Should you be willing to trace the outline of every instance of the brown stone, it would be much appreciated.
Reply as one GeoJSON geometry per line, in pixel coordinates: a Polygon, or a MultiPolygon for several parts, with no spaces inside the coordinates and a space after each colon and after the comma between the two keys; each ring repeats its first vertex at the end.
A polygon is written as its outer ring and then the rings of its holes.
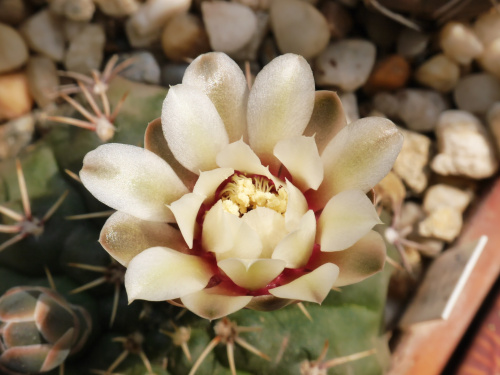
{"type": "Polygon", "coordinates": [[[406,59],[399,55],[391,55],[376,63],[374,68],[365,85],[364,90],[368,93],[372,93],[380,91],[390,91],[399,89],[405,86],[411,74],[411,70],[410,65],[406,59]]]}

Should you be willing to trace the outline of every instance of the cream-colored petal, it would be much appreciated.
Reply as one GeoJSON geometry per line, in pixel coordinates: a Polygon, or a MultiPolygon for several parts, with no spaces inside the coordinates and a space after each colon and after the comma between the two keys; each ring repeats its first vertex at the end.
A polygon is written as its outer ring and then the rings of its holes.
{"type": "Polygon", "coordinates": [[[235,235],[235,239],[232,247],[230,250],[220,253],[216,253],[216,257],[217,261],[230,258],[249,259],[255,259],[260,257],[262,250],[262,243],[257,233],[246,223],[239,219],[240,225],[235,235]]]}
{"type": "Polygon", "coordinates": [[[323,207],[332,196],[344,190],[357,189],[367,192],[381,180],[390,170],[401,149],[403,142],[403,135],[390,120],[379,117],[369,117],[361,119],[349,124],[340,131],[325,148],[321,156],[323,162],[325,176],[322,184],[312,197],[311,202],[316,209],[323,207]]]}
{"type": "Polygon", "coordinates": [[[306,199],[300,190],[287,180],[286,183],[286,187],[288,195],[287,209],[285,213],[285,221],[286,229],[290,232],[297,229],[303,216],[308,210],[308,204],[306,199]]]}
{"type": "Polygon", "coordinates": [[[197,216],[201,206],[206,197],[195,193],[188,193],[176,201],[172,202],[169,207],[174,215],[177,223],[188,247],[192,250],[194,237],[198,234],[199,227],[196,221],[197,216]]]}
{"type": "Polygon", "coordinates": [[[208,198],[213,198],[214,194],[221,183],[234,173],[234,170],[231,168],[219,168],[205,172],[201,172],[199,177],[193,189],[193,193],[200,195],[206,196],[208,198]]]}
{"type": "Polygon", "coordinates": [[[164,247],[153,247],[142,252],[132,259],[129,263],[125,276],[125,285],[129,301],[130,302],[136,299],[140,299],[152,301],[163,301],[178,298],[201,290],[205,287],[212,276],[210,265],[200,257],[191,255],[184,254],[172,249],[164,247]]]}
{"type": "Polygon", "coordinates": [[[296,136],[288,139],[279,141],[274,148],[274,154],[283,164],[288,170],[293,177],[293,183],[303,191],[310,189],[316,190],[320,185],[323,179],[323,164],[319,155],[314,137],[296,136]]]}
{"type": "Polygon", "coordinates": [[[270,177],[269,170],[261,164],[261,161],[251,148],[246,143],[241,140],[232,143],[227,146],[217,155],[216,162],[221,167],[228,167],[243,172],[253,174],[258,174],[270,177]]]}
{"type": "Polygon", "coordinates": [[[171,166],[174,171],[189,189],[193,187],[197,179],[197,175],[183,167],[177,160],[170,149],[164,136],[161,122],[161,118],[157,118],[149,123],[146,129],[144,140],[144,148],[156,154],[166,161],[171,166]]]}
{"type": "Polygon", "coordinates": [[[166,205],[179,198],[188,191],[186,187],[168,164],[158,156],[150,151],[134,146],[122,144],[105,144],[88,153],[83,160],[83,167],[80,173],[80,178],[87,189],[100,201],[115,209],[145,220],[156,221],[173,221],[173,215],[166,205]]]}
{"type": "Polygon", "coordinates": [[[203,290],[182,297],[181,301],[186,308],[201,317],[207,319],[212,320],[224,317],[245,307],[251,300],[253,296],[236,296],[217,294],[212,290],[218,287],[203,290]]]}
{"type": "Polygon", "coordinates": [[[316,267],[326,263],[332,263],[337,265],[340,269],[339,276],[333,286],[344,286],[359,282],[383,269],[385,263],[386,255],[386,246],[382,236],[378,233],[372,230],[350,247],[342,251],[330,252],[321,252],[314,262],[311,266],[316,267]]]}
{"type": "Polygon", "coordinates": [[[126,267],[131,259],[144,250],[152,247],[163,246],[180,250],[188,250],[179,230],[175,229],[167,223],[159,222],[154,222],[142,220],[123,212],[118,211],[108,218],[101,231],[99,241],[104,248],[113,258],[126,267]]]}
{"type": "Polygon", "coordinates": [[[320,155],[331,139],[342,129],[347,125],[346,116],[344,112],[342,104],[339,97],[336,92],[328,91],[316,91],[314,107],[308,126],[304,131],[304,136],[314,136],[318,147],[320,155]]]}
{"type": "Polygon", "coordinates": [[[201,171],[210,170],[216,168],[215,158],[219,151],[228,144],[228,136],[224,124],[215,107],[206,94],[197,88],[182,84],[171,87],[163,103],[161,119],[164,135],[171,150],[177,160],[186,168],[197,175],[201,171]]]}
{"type": "Polygon", "coordinates": [[[272,209],[261,207],[257,207],[257,208],[245,214],[241,219],[251,227],[258,235],[262,243],[262,252],[260,256],[262,258],[270,258],[276,246],[283,238],[287,233],[285,226],[285,220],[283,216],[272,209]]]}
{"type": "Polygon", "coordinates": [[[276,143],[283,139],[302,134],[308,123],[314,106],[315,88],[314,79],[310,66],[303,57],[292,54],[286,54],[276,58],[263,68],[256,78],[249,96],[247,118],[249,138],[250,145],[260,158],[264,165],[270,165],[276,170],[279,164],[273,156],[273,150],[276,143]]]}
{"type": "Polygon", "coordinates": [[[218,262],[218,265],[234,283],[241,287],[251,290],[256,290],[264,287],[284,270],[286,262],[278,259],[242,259],[230,258],[218,262]]]}
{"type": "Polygon", "coordinates": [[[321,246],[321,250],[325,252],[338,251],[343,250],[351,246],[364,236],[372,229],[374,225],[382,223],[371,201],[362,191],[356,190],[347,190],[336,195],[328,202],[320,216],[318,222],[317,241],[321,246]]]}
{"type": "Polygon", "coordinates": [[[196,87],[203,91],[210,99],[216,108],[225,125],[230,142],[236,141],[243,137],[246,138],[246,111],[249,92],[247,83],[244,74],[238,65],[230,58],[226,54],[218,52],[211,52],[199,56],[189,65],[184,74],[182,83],[196,87]]]}
{"type": "Polygon", "coordinates": [[[339,267],[331,263],[326,263],[309,273],[304,275],[289,283],[279,287],[275,288],[269,290],[269,293],[277,297],[288,299],[321,303],[326,298],[339,274],[339,267]]]}
{"type": "Polygon", "coordinates": [[[280,259],[286,261],[286,268],[299,268],[306,265],[312,253],[316,234],[316,220],[314,211],[310,210],[303,216],[298,229],[285,236],[276,247],[272,255],[272,259],[280,259]]]}
{"type": "Polygon", "coordinates": [[[202,245],[205,251],[208,251],[216,253],[222,253],[231,250],[234,246],[236,240],[236,236],[241,224],[240,219],[234,215],[224,211],[220,199],[206,214],[203,224],[202,233],[202,245]]]}

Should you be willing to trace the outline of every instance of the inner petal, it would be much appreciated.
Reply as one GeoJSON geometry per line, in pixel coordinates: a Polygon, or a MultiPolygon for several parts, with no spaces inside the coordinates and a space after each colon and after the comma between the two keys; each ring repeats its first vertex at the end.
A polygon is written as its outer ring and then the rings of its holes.
{"type": "Polygon", "coordinates": [[[238,285],[249,290],[256,290],[264,287],[284,270],[286,263],[285,261],[276,259],[259,259],[255,260],[241,259],[230,258],[218,262],[218,266],[238,285]]]}

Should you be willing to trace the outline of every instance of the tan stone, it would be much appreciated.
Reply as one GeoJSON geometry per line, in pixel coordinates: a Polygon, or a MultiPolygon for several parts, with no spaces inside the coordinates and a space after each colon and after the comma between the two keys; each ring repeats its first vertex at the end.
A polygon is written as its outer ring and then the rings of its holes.
{"type": "Polygon", "coordinates": [[[64,62],[67,70],[70,71],[86,74],[90,74],[93,69],[99,70],[103,59],[103,53],[105,41],[105,33],[103,27],[98,24],[88,24],[82,31],[82,32],[73,38],[69,46],[64,62]]]}
{"type": "Polygon", "coordinates": [[[30,111],[33,103],[33,100],[29,91],[27,75],[23,72],[18,72],[14,73],[8,73],[0,76],[0,120],[9,120],[24,115],[30,111]]]}
{"type": "Polygon", "coordinates": [[[425,219],[419,223],[419,234],[425,237],[430,237],[440,239],[449,242],[453,241],[460,233],[462,226],[462,214],[454,208],[450,207],[442,207],[435,210],[425,219]]]}
{"type": "Polygon", "coordinates": [[[34,118],[31,114],[27,114],[0,125],[0,159],[5,159],[17,156],[21,150],[31,142],[35,129],[35,122],[34,118]]]}
{"type": "Polygon", "coordinates": [[[28,50],[26,44],[20,34],[13,28],[7,25],[0,23],[0,74],[17,69],[24,65],[28,58],[28,50]]]}
{"type": "Polygon", "coordinates": [[[401,177],[409,188],[416,193],[421,193],[427,187],[428,181],[428,170],[429,156],[431,141],[428,137],[418,133],[402,129],[400,129],[404,137],[403,147],[394,164],[393,169],[396,174],[401,177]]]}
{"type": "Polygon", "coordinates": [[[454,21],[449,21],[443,28],[440,33],[440,44],[446,56],[451,58],[460,64],[470,64],[473,59],[480,55],[483,51],[483,46],[481,42],[470,27],[466,24],[454,21]]]}
{"type": "Polygon", "coordinates": [[[59,78],[56,65],[52,60],[44,56],[34,56],[30,58],[27,67],[27,73],[30,91],[35,101],[40,108],[43,108],[52,103],[57,96],[57,92],[59,84],[59,78]]]}
{"type": "Polygon", "coordinates": [[[458,212],[463,213],[472,200],[473,196],[470,191],[465,191],[450,185],[442,184],[438,184],[432,186],[426,191],[423,204],[424,211],[428,214],[432,213],[434,211],[443,207],[450,207],[456,209],[458,212]]]}
{"type": "Polygon", "coordinates": [[[161,39],[163,51],[168,58],[173,61],[181,62],[188,58],[194,59],[199,55],[210,51],[210,47],[207,34],[199,17],[195,15],[187,13],[182,13],[173,17],[167,24],[162,33],[161,39]]]}
{"type": "Polygon", "coordinates": [[[55,16],[47,9],[45,9],[33,15],[21,25],[21,32],[31,49],[48,57],[57,62],[61,62],[64,58],[65,48],[64,35],[63,37],[61,20],[55,16]]]}

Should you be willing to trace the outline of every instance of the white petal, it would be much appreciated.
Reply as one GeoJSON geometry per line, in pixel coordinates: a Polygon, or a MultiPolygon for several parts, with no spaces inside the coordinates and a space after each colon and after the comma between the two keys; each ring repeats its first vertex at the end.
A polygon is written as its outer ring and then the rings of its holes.
{"type": "Polygon", "coordinates": [[[200,195],[206,196],[208,198],[213,198],[216,190],[222,182],[234,173],[234,170],[230,168],[219,168],[205,172],[201,172],[199,177],[193,189],[193,193],[200,195]]]}
{"type": "Polygon", "coordinates": [[[202,91],[194,87],[183,85],[177,85],[170,88],[163,103],[161,119],[164,134],[171,151],[179,162],[186,168],[195,173],[216,168],[215,158],[217,154],[228,142],[228,137],[223,123],[214,105],[202,91]]]}
{"type": "Polygon", "coordinates": [[[285,226],[285,221],[283,216],[275,211],[264,207],[257,207],[257,208],[245,214],[241,219],[251,227],[258,235],[262,243],[262,252],[260,256],[262,258],[270,258],[276,246],[287,233],[285,226]]]}
{"type": "Polygon", "coordinates": [[[264,287],[284,270],[285,266],[285,261],[276,259],[240,259],[230,258],[218,262],[218,266],[222,269],[233,282],[239,286],[251,290],[256,290],[264,287]]]}
{"type": "Polygon", "coordinates": [[[367,192],[381,180],[390,170],[402,146],[403,136],[391,121],[380,117],[371,117],[361,119],[349,124],[340,131],[325,148],[321,156],[323,162],[325,176],[322,184],[314,195],[312,202],[316,208],[321,208],[334,195],[344,190],[357,189],[367,192]]]}
{"type": "Polygon", "coordinates": [[[246,143],[241,140],[228,144],[217,156],[216,161],[220,167],[229,167],[242,172],[253,174],[258,174],[270,177],[270,174],[267,168],[262,165],[260,159],[246,143]]]}
{"type": "Polygon", "coordinates": [[[132,259],[129,264],[125,276],[125,286],[127,291],[129,302],[138,299],[153,301],[163,301],[178,298],[201,290],[206,286],[212,275],[209,264],[200,257],[191,255],[187,255],[166,247],[153,247],[142,252],[132,259]]]}
{"type": "Polygon", "coordinates": [[[215,287],[184,296],[181,299],[182,304],[189,310],[201,317],[207,319],[212,320],[224,317],[245,307],[251,300],[253,296],[236,296],[217,294],[211,290],[217,287],[215,287]]]}
{"type": "Polygon", "coordinates": [[[158,221],[173,221],[173,215],[166,206],[189,191],[168,164],[157,155],[147,150],[134,146],[122,144],[105,144],[88,153],[83,160],[83,167],[79,174],[84,185],[98,200],[115,209],[132,215],[145,220],[158,221]]]}
{"type": "Polygon", "coordinates": [[[339,274],[339,268],[335,265],[331,263],[326,263],[309,273],[300,277],[292,282],[276,288],[270,289],[269,292],[276,297],[297,300],[321,303],[326,298],[339,274]]]}
{"type": "Polygon", "coordinates": [[[304,136],[314,136],[320,153],[320,155],[329,142],[341,129],[345,127],[347,123],[346,118],[341,101],[337,93],[330,91],[315,91],[315,102],[313,112],[309,123],[307,127],[304,131],[304,136]]]}
{"type": "Polygon", "coordinates": [[[190,190],[193,187],[197,179],[197,175],[188,170],[179,163],[170,149],[164,136],[161,122],[161,118],[157,118],[150,122],[147,127],[144,138],[144,148],[156,154],[166,161],[172,168],[177,175],[190,190]]]}
{"type": "Polygon", "coordinates": [[[274,154],[283,164],[293,176],[293,183],[303,191],[310,189],[316,190],[320,185],[323,179],[323,165],[315,141],[313,137],[297,136],[288,139],[279,141],[274,148],[274,154]]]}
{"type": "Polygon", "coordinates": [[[321,250],[325,252],[344,250],[355,243],[364,236],[372,229],[374,225],[382,223],[371,201],[362,191],[356,190],[348,190],[335,195],[326,205],[318,221],[318,237],[317,239],[321,246],[321,250]]]}
{"type": "Polygon", "coordinates": [[[306,265],[312,253],[316,234],[316,220],[314,211],[310,210],[303,216],[298,229],[286,235],[280,243],[276,247],[272,255],[272,259],[280,259],[286,261],[286,268],[299,268],[306,265]]]}
{"type": "Polygon", "coordinates": [[[363,237],[352,246],[342,251],[330,252],[320,252],[319,256],[315,258],[314,264],[310,266],[316,267],[326,263],[332,263],[337,265],[340,269],[339,276],[333,286],[344,286],[359,282],[376,273],[383,269],[386,257],[386,246],[382,236],[378,233],[372,230],[363,237]]]}
{"type": "Polygon", "coordinates": [[[184,74],[182,83],[196,87],[204,92],[210,99],[216,108],[225,125],[230,142],[236,141],[242,137],[246,137],[246,113],[249,91],[245,77],[241,69],[233,60],[223,53],[212,52],[199,56],[189,65],[184,74]]]}
{"type": "Polygon", "coordinates": [[[142,220],[122,212],[118,211],[108,218],[101,231],[99,241],[104,248],[113,258],[126,267],[132,258],[144,250],[156,246],[163,246],[177,249],[178,250],[187,249],[184,241],[180,232],[166,223],[160,222],[154,222],[142,220]]]}
{"type": "Polygon", "coordinates": [[[235,238],[241,224],[239,218],[234,215],[224,211],[220,199],[214,206],[207,211],[203,224],[202,233],[202,245],[205,250],[216,253],[222,253],[232,249],[237,238],[235,238]]]}
{"type": "Polygon", "coordinates": [[[315,88],[313,75],[310,66],[303,57],[292,54],[286,54],[276,58],[266,66],[262,70],[257,76],[249,96],[247,119],[250,145],[265,165],[270,164],[276,169],[278,163],[272,155],[275,144],[283,139],[302,134],[308,123],[314,106],[315,88]]]}
{"type": "Polygon", "coordinates": [[[192,249],[193,245],[193,240],[198,231],[198,227],[196,220],[199,211],[202,204],[205,199],[205,196],[194,193],[190,193],[185,195],[178,200],[171,203],[169,207],[174,215],[180,230],[189,248],[192,249]]]}
{"type": "Polygon", "coordinates": [[[305,197],[300,190],[287,180],[286,185],[288,196],[287,208],[285,214],[285,219],[286,229],[290,232],[298,228],[301,219],[308,209],[308,204],[305,197]]]}
{"type": "Polygon", "coordinates": [[[239,218],[240,226],[236,233],[233,245],[231,249],[222,253],[216,253],[216,257],[217,261],[229,258],[250,259],[254,259],[260,257],[262,250],[262,243],[257,233],[247,224],[240,219],[239,218]]]}

